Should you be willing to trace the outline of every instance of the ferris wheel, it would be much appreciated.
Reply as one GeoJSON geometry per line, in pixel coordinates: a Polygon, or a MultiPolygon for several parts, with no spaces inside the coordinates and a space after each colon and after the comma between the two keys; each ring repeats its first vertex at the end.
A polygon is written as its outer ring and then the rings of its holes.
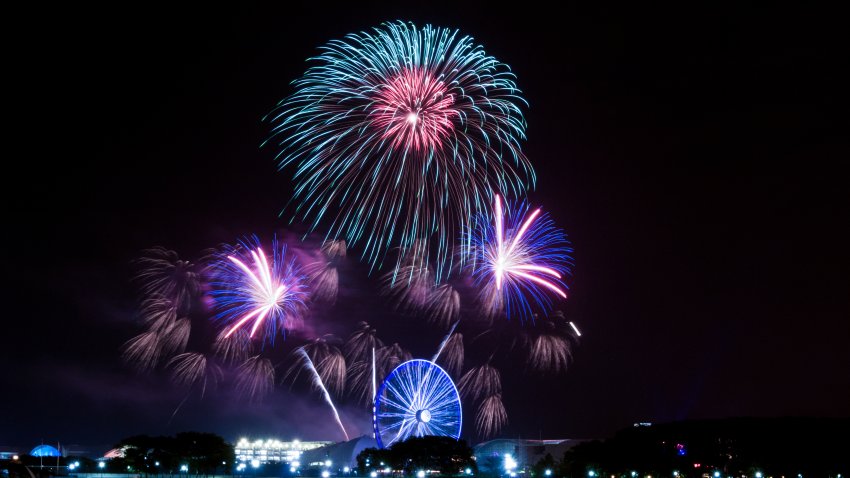
{"type": "Polygon", "coordinates": [[[430,436],[447,436],[457,439],[461,436],[462,412],[459,394],[451,378],[441,367],[430,361],[421,359],[415,359],[400,364],[386,377],[377,392],[373,412],[373,424],[377,443],[380,448],[385,448],[411,437],[430,436]]]}

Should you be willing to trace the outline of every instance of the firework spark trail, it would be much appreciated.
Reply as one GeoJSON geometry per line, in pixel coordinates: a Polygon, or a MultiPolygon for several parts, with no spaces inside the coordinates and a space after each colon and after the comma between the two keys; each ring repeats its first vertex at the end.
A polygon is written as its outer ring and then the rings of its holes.
{"type": "Polygon", "coordinates": [[[321,391],[327,403],[328,403],[332,410],[336,421],[345,436],[345,441],[349,441],[349,437],[341,421],[338,413],[334,405],[330,395],[325,387],[319,374],[313,364],[312,361],[306,351],[302,347],[296,350],[303,358],[305,367],[313,374],[313,384],[317,389],[321,391]]]}
{"type": "Polygon", "coordinates": [[[502,392],[500,373],[496,368],[489,364],[483,364],[472,368],[464,374],[458,384],[458,388],[461,395],[475,401],[480,398],[494,395],[502,392]]]}
{"type": "Polygon", "coordinates": [[[508,419],[506,410],[502,401],[501,394],[497,393],[490,396],[483,400],[477,411],[475,421],[476,425],[476,429],[481,437],[485,439],[491,437],[501,429],[507,423],[508,419]]]}
{"type": "Polygon", "coordinates": [[[264,358],[259,355],[255,355],[247,359],[236,368],[236,387],[240,392],[241,395],[246,396],[252,401],[259,400],[270,393],[273,390],[275,381],[275,369],[273,363],[268,358],[264,358]]]}
{"type": "Polygon", "coordinates": [[[205,393],[208,385],[215,386],[221,378],[221,371],[206,355],[195,352],[188,352],[176,356],[168,363],[172,370],[172,381],[180,385],[192,387],[198,383],[201,387],[201,398],[205,393]]]}
{"type": "Polygon", "coordinates": [[[430,361],[436,363],[438,359],[444,348],[454,332],[454,331],[459,323],[459,321],[454,323],[448,333],[445,337],[441,342],[439,347],[437,351],[430,361]]]}
{"type": "Polygon", "coordinates": [[[143,256],[134,261],[141,269],[134,279],[139,282],[142,290],[146,295],[166,298],[172,301],[178,309],[182,309],[189,306],[189,304],[199,291],[199,276],[195,270],[195,266],[191,262],[180,260],[178,254],[174,251],[159,246],[143,251],[143,256]]]}
{"type": "Polygon", "coordinates": [[[443,348],[441,355],[441,366],[453,377],[459,376],[463,368],[464,358],[465,354],[463,340],[463,335],[456,331],[449,339],[443,348]]]}
{"type": "Polygon", "coordinates": [[[508,316],[517,315],[522,319],[533,318],[532,303],[545,311],[550,309],[552,301],[550,297],[552,293],[564,299],[567,297],[566,286],[562,281],[563,275],[568,273],[573,260],[569,256],[571,249],[564,233],[555,227],[552,221],[538,209],[528,213],[528,208],[523,204],[503,211],[501,196],[495,195],[493,224],[483,215],[479,215],[477,227],[470,240],[474,245],[476,261],[472,272],[476,282],[482,286],[481,296],[487,313],[491,316],[503,310],[508,316]]]}
{"type": "Polygon", "coordinates": [[[328,240],[346,239],[349,245],[362,245],[362,256],[376,269],[392,247],[410,251],[418,239],[428,241],[424,258],[436,264],[436,280],[449,273],[455,256],[465,259],[469,252],[468,244],[458,244],[455,239],[496,191],[506,191],[519,198],[535,184],[535,174],[519,145],[525,138],[524,101],[509,67],[484,52],[483,48],[455,30],[426,26],[420,29],[411,23],[391,22],[367,32],[353,34],[326,44],[302,77],[294,81],[295,91],[265,118],[272,124],[271,136],[265,143],[277,144],[279,168],[295,166],[294,216],[309,221],[314,229],[326,222],[328,240]]]}

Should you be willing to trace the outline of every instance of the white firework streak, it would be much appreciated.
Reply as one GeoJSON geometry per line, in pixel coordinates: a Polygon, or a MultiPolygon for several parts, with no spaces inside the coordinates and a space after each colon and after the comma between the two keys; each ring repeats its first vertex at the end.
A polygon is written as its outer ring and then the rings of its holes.
{"type": "Polygon", "coordinates": [[[336,421],[345,436],[345,441],[349,441],[349,437],[341,421],[338,413],[328,392],[323,383],[321,378],[313,364],[309,356],[303,348],[296,349],[297,351],[303,358],[306,368],[313,374],[313,385],[321,391],[327,403],[328,403],[332,410],[336,421]]]}

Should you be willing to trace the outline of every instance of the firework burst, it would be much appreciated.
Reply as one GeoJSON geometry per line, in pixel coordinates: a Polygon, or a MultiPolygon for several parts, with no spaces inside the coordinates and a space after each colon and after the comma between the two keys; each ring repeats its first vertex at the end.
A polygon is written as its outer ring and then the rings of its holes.
{"type": "Polygon", "coordinates": [[[572,252],[565,234],[539,209],[529,212],[529,208],[524,204],[504,212],[501,199],[497,194],[494,203],[494,215],[492,221],[483,215],[478,215],[478,224],[471,237],[475,252],[473,275],[475,282],[481,286],[481,298],[486,313],[491,316],[504,312],[508,317],[519,316],[522,320],[533,317],[534,307],[547,311],[551,308],[552,296],[567,299],[567,288],[562,278],[571,271],[572,260],[569,254],[572,252]]]}
{"type": "Polygon", "coordinates": [[[247,324],[251,323],[249,337],[253,337],[262,325],[266,338],[272,341],[278,332],[283,333],[291,326],[306,298],[306,288],[304,280],[293,260],[286,258],[286,247],[274,241],[270,260],[256,239],[251,244],[243,242],[237,247],[225,247],[211,267],[213,271],[212,292],[218,311],[216,318],[228,325],[225,339],[247,324]]]}
{"type": "Polygon", "coordinates": [[[188,261],[181,260],[176,252],[163,247],[159,246],[143,251],[143,255],[134,262],[140,268],[135,278],[140,285],[142,290],[147,296],[168,299],[176,309],[181,309],[188,306],[199,291],[199,275],[195,269],[195,265],[188,261]]]}
{"type": "Polygon", "coordinates": [[[429,241],[425,256],[436,264],[437,279],[450,270],[454,252],[469,252],[456,242],[457,233],[469,225],[474,212],[482,207],[496,191],[511,191],[520,197],[534,182],[534,171],[519,147],[525,136],[524,103],[509,68],[456,30],[396,22],[325,44],[304,75],[294,82],[295,92],[279,104],[267,119],[273,124],[270,141],[279,146],[279,168],[295,165],[295,215],[317,227],[321,221],[329,224],[327,237],[363,246],[362,257],[377,268],[391,247],[410,250],[420,238],[429,241]]]}

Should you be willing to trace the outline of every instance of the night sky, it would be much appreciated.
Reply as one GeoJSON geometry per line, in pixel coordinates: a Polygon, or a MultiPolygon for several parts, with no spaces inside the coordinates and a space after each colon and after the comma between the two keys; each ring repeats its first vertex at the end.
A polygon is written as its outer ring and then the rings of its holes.
{"type": "MultiPolygon", "coordinates": [[[[210,431],[231,440],[241,436],[340,440],[328,409],[317,395],[283,386],[262,404],[243,403],[226,390],[190,399],[171,417],[186,395],[161,376],[138,375],[120,361],[120,346],[138,331],[132,261],[145,248],[162,245],[192,260],[204,249],[254,232],[264,239],[291,229],[278,214],[290,197],[292,168],[277,172],[272,149],[259,147],[270,127],[260,119],[287,95],[318,45],[396,19],[458,28],[512,68],[528,102],[525,150],[539,176],[531,195],[571,237],[576,265],[564,311],[584,332],[567,374],[542,378],[523,373],[523,363],[504,367],[504,396],[510,421],[502,436],[537,438],[604,438],[634,422],[748,416],[850,416],[850,226],[845,166],[848,159],[846,112],[838,102],[847,85],[838,75],[845,52],[837,12],[732,8],[659,10],[569,7],[553,12],[518,1],[505,10],[488,4],[440,5],[431,2],[335,8],[318,1],[297,9],[280,2],[264,7],[178,10],[138,7],[122,11],[77,9],[19,12],[6,18],[18,28],[6,59],[7,141],[4,164],[4,270],[0,369],[3,375],[0,445],[27,448],[40,442],[75,444],[96,454],[128,435],[210,431]]],[[[387,343],[397,341],[422,358],[431,355],[441,335],[408,318],[394,316],[374,294],[375,277],[354,259],[342,279],[351,289],[352,308],[317,319],[317,330],[346,336],[358,319],[372,320],[387,343]]],[[[370,432],[364,409],[343,401],[340,412],[353,434],[370,432]]]]}

